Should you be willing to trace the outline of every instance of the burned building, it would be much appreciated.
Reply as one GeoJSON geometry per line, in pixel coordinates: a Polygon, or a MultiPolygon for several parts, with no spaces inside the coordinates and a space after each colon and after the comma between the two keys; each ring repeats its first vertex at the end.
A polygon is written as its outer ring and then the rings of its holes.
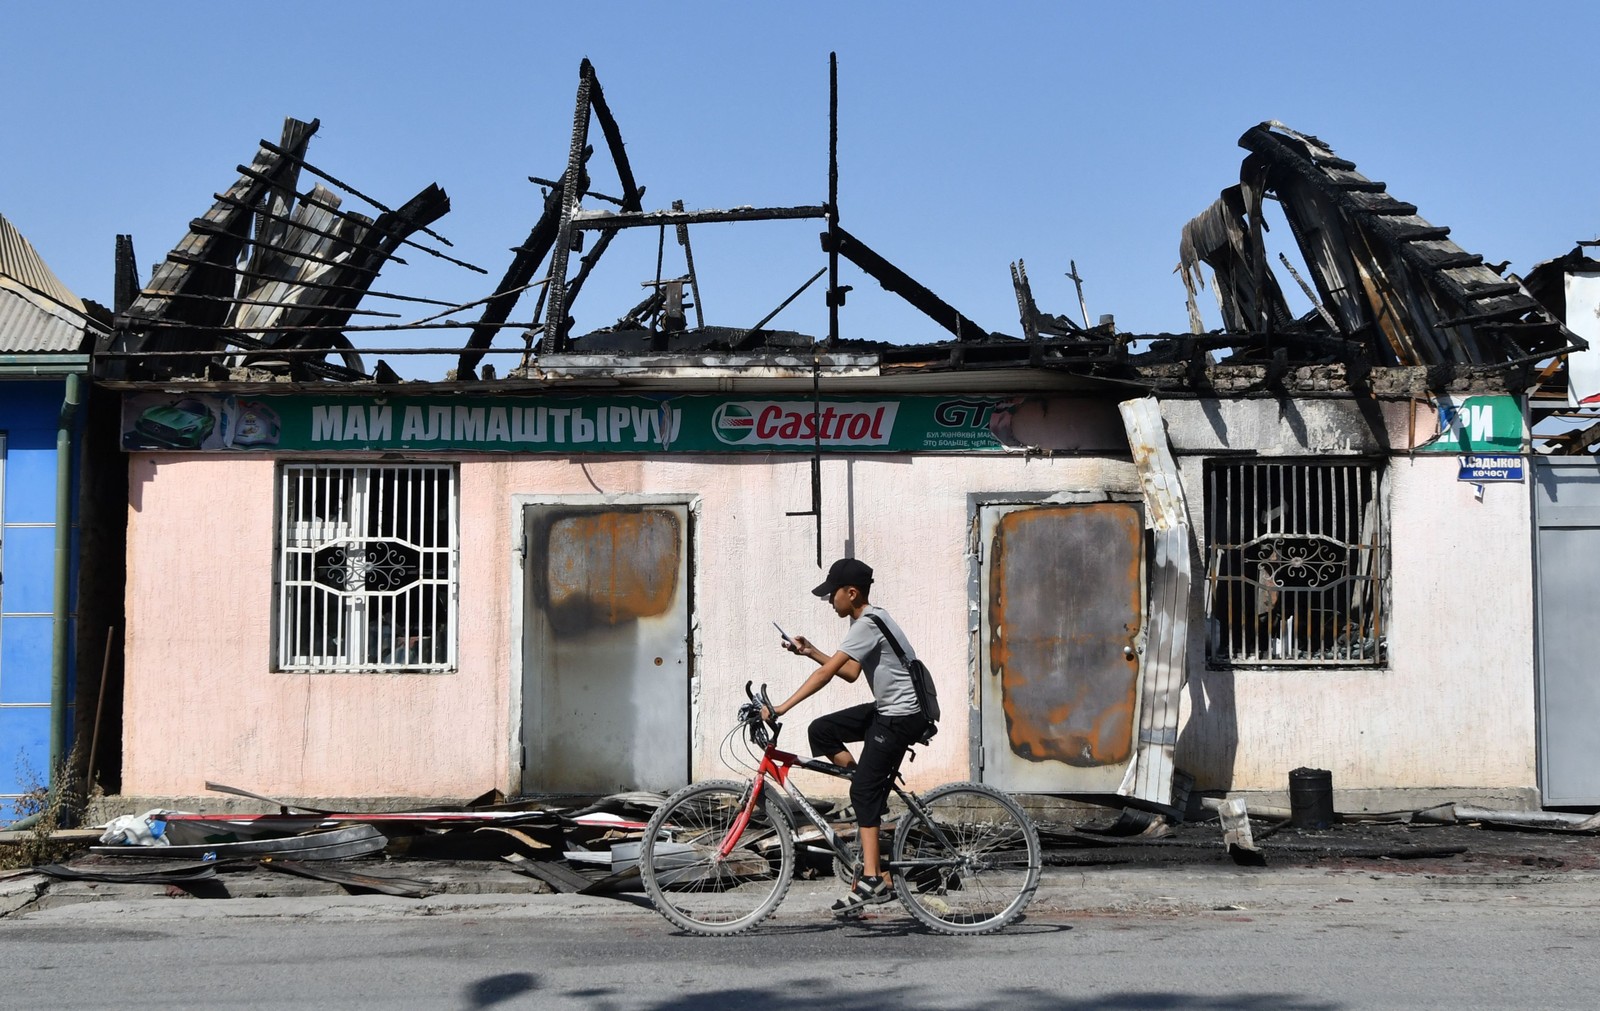
{"type": "Polygon", "coordinates": [[[833,556],[863,557],[880,573],[873,598],[895,612],[948,699],[941,734],[907,773],[914,785],[973,778],[1020,792],[1105,795],[1160,809],[1196,790],[1281,792],[1290,768],[1330,768],[1344,806],[1389,806],[1438,793],[1538,802],[1531,513],[1527,485],[1501,479],[1528,465],[1524,396],[1543,364],[1582,344],[1545,307],[1315,138],[1269,123],[1246,132],[1240,182],[1182,229],[1180,260],[1190,295],[1215,290],[1224,328],[1142,336],[1039,309],[1023,263],[1013,265],[1020,334],[985,329],[841,225],[835,172],[826,201],[784,207],[647,211],[608,101],[585,63],[567,162],[493,292],[414,326],[468,331],[447,379],[404,382],[350,341],[380,263],[416,241],[445,208],[440,192],[358,218],[294,175],[311,169],[298,127],[268,145],[123,312],[101,358],[100,385],[121,392],[129,475],[124,793],[176,797],[214,778],[299,797],[428,797],[669,787],[722,770],[721,745],[748,681],[795,685],[809,670],[775,646],[772,622],[828,644],[843,631],[805,592],[833,556]],[[814,217],[822,228],[822,286],[831,332],[810,336],[769,326],[724,327],[702,321],[688,230],[706,223],[814,217]],[[685,268],[647,281],[648,297],[602,329],[574,335],[571,307],[608,245],[639,229],[679,235],[685,268]],[[948,336],[912,346],[846,336],[839,322],[849,269],[918,307],[948,336]],[[1293,315],[1261,240],[1267,206],[1282,209],[1302,253],[1309,314],[1293,315]],[[598,124],[621,194],[592,190],[590,123],[598,124]]]}

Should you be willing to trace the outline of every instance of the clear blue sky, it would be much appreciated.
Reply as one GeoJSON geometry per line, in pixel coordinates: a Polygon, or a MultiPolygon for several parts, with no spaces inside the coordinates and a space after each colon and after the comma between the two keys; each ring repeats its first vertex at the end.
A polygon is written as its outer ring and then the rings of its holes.
{"type": "MultiPolygon", "coordinates": [[[[276,139],[284,115],[322,119],[310,161],[391,204],[436,181],[450,193],[454,209],[437,226],[487,278],[417,256],[386,271],[379,288],[464,302],[487,294],[537,215],[540,197],[527,175],[556,177],[565,163],[579,59],[593,60],[651,207],[821,203],[826,194],[828,52],[840,54],[841,223],[986,327],[1019,334],[1007,263],[1025,257],[1042,308],[1077,315],[1066,263],[1077,260],[1092,315],[1114,313],[1121,329],[1152,334],[1188,328],[1175,267],[1180,227],[1238,178],[1240,133],[1267,118],[1319,136],[1471,250],[1520,272],[1600,230],[1593,74],[1600,6],[1590,3],[1013,3],[678,3],[170,3],[157,5],[13,3],[0,7],[0,208],[73,290],[109,305],[115,233],[133,234],[144,279],[265,138],[276,139]]],[[[824,263],[814,222],[699,226],[691,233],[709,323],[752,325],[824,263]]],[[[578,333],[609,323],[640,298],[655,265],[654,231],[620,236],[575,309],[578,333]]],[[[944,333],[848,266],[844,336],[907,342],[941,340],[944,333]]],[[[825,333],[821,283],[772,325],[825,333]]],[[[615,193],[614,175],[599,167],[594,186],[615,193]]]]}

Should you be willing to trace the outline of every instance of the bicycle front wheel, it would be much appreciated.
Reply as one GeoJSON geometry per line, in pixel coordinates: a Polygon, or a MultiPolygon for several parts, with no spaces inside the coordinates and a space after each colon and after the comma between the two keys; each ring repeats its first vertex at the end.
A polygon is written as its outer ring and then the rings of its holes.
{"type": "Polygon", "coordinates": [[[894,836],[891,863],[900,900],[917,920],[935,931],[952,934],[981,934],[999,930],[1022,914],[1037,889],[1042,863],[1041,850],[1035,826],[1014,800],[1002,792],[978,783],[953,783],[934,789],[920,799],[921,813],[914,807],[903,815],[894,836]]]}
{"type": "Polygon", "coordinates": [[[793,837],[787,815],[775,805],[759,803],[726,856],[722,852],[750,793],[751,782],[710,781],[691,785],[673,794],[649,820],[639,858],[643,883],[654,907],[679,928],[702,935],[732,935],[748,930],[771,914],[784,897],[792,880],[794,865],[793,837]]]}

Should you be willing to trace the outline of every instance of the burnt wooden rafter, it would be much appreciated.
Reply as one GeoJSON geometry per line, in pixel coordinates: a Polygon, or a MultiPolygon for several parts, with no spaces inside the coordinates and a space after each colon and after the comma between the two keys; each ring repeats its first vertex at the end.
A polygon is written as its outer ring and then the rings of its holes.
{"type": "MultiPolygon", "coordinates": [[[[610,155],[623,189],[623,196],[607,202],[616,202],[624,213],[640,211],[645,190],[636,181],[617,122],[605,98],[603,90],[591,64],[585,59],[580,67],[586,67],[590,81],[589,100],[592,111],[601,128],[610,155]]],[[[605,231],[597,240],[593,249],[581,259],[579,272],[567,289],[565,299],[568,310],[576,299],[588,277],[616,235],[614,231],[605,231]]],[[[565,329],[560,336],[565,340],[565,329]]]]}
{"type": "Polygon", "coordinates": [[[824,252],[837,252],[875,279],[886,290],[898,295],[962,341],[980,340],[993,336],[990,332],[957,310],[843,228],[835,226],[833,230],[821,234],[824,252]]]}
{"type": "Polygon", "coordinates": [[[1241,165],[1239,185],[1224,190],[1216,203],[1184,226],[1179,270],[1188,289],[1191,331],[1204,329],[1194,295],[1204,283],[1198,264],[1210,266],[1225,331],[1249,336],[1235,341],[1235,351],[1247,358],[1269,357],[1287,346],[1292,358],[1389,365],[1516,367],[1571,348],[1575,337],[1517,284],[1449,240],[1450,230],[1421,218],[1415,205],[1391,197],[1384,183],[1367,178],[1320,140],[1273,122],[1247,130],[1238,143],[1249,152],[1241,165]],[[1291,318],[1261,242],[1263,198],[1270,193],[1277,200],[1308,270],[1309,284],[1286,259],[1284,264],[1316,310],[1299,321],[1291,318]],[[1342,352],[1312,337],[1331,333],[1349,343],[1342,352]]]}
{"type": "Polygon", "coordinates": [[[295,374],[346,381],[365,377],[364,369],[348,338],[341,332],[365,295],[448,306],[438,300],[372,290],[372,283],[403,243],[426,249],[408,238],[449,211],[449,198],[438,186],[429,186],[398,208],[390,209],[306,162],[305,152],[318,123],[286,119],[280,144],[262,141],[251,164],[238,166],[239,178],[204,215],[191,222],[189,232],[157,268],[148,285],[118,313],[113,360],[124,365],[142,355],[148,359],[135,367],[152,377],[195,374],[232,351],[336,351],[346,362],[340,367],[295,354],[289,367],[295,374]],[[298,186],[301,170],[348,189],[381,210],[376,218],[342,209],[340,196],[319,182],[304,192],[298,186]],[[192,352],[193,356],[166,357],[169,352],[192,352]]]}
{"type": "MultiPolygon", "coordinates": [[[[184,322],[223,326],[229,309],[225,300],[205,301],[179,311],[172,297],[181,293],[223,296],[233,295],[234,277],[232,268],[247,243],[252,211],[270,188],[293,186],[297,165],[264,148],[259,151],[251,167],[202,218],[205,228],[191,231],[153,272],[149,284],[116,320],[119,332],[142,331],[143,339],[125,350],[204,350],[212,343],[200,332],[162,333],[159,323],[170,315],[178,317],[184,322]]],[[[284,123],[284,149],[302,152],[320,124],[289,119],[284,123]]]]}
{"type": "MultiPolygon", "coordinates": [[[[365,287],[413,230],[425,226],[443,216],[449,210],[449,198],[438,185],[430,185],[396,210],[383,212],[355,245],[346,264],[333,275],[342,286],[305,313],[304,320],[307,326],[342,327],[346,325],[365,292],[365,287]]],[[[348,339],[335,331],[326,336],[308,335],[301,339],[301,346],[349,346],[348,339]]]]}
{"type": "MultiPolygon", "coordinates": [[[[485,305],[484,311],[468,336],[465,348],[458,359],[457,375],[464,378],[472,375],[517,302],[517,296],[528,287],[539,265],[549,253],[557,240],[567,181],[564,174],[545,197],[542,211],[523,243],[513,250],[513,257],[494,294],[485,305]]],[[[586,186],[587,176],[580,173],[578,186],[586,186]]],[[[586,148],[582,158],[585,162],[592,153],[592,148],[586,148]]]]}
{"type": "Polygon", "coordinates": [[[826,217],[826,208],[820,205],[763,208],[743,207],[724,209],[685,210],[678,206],[682,201],[676,201],[673,210],[627,213],[601,211],[579,212],[574,216],[573,227],[580,230],[612,230],[624,228],[668,225],[676,227],[690,224],[798,219],[820,219],[826,217]]]}
{"type": "MultiPolygon", "coordinates": [[[[572,241],[572,219],[583,190],[575,184],[562,189],[561,207],[555,244],[552,250],[548,284],[545,290],[546,308],[545,346],[557,351],[564,348],[568,309],[566,272],[572,241]]],[[[587,142],[592,110],[591,94],[595,84],[595,76],[588,60],[584,59],[581,64],[567,166],[563,179],[578,180],[582,172],[588,146],[587,142]]]]}
{"type": "MultiPolygon", "coordinates": [[[[427,227],[432,219],[413,219],[408,217],[405,206],[398,211],[303,160],[303,158],[263,140],[262,146],[298,163],[304,170],[365,201],[384,214],[391,216],[391,221],[403,222],[408,226],[403,230],[406,235],[414,230],[429,235],[447,246],[454,246],[447,238],[427,227]]],[[[452,263],[478,273],[488,273],[482,267],[454,258],[405,237],[401,242],[452,263]]]]}

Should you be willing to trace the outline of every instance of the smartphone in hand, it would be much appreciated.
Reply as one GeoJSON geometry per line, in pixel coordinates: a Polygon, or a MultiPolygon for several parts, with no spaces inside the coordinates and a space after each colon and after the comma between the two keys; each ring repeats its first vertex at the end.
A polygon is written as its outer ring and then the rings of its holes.
{"type": "Polygon", "coordinates": [[[774,627],[779,633],[782,639],[791,646],[795,645],[793,639],[775,622],[773,622],[774,627]]]}

